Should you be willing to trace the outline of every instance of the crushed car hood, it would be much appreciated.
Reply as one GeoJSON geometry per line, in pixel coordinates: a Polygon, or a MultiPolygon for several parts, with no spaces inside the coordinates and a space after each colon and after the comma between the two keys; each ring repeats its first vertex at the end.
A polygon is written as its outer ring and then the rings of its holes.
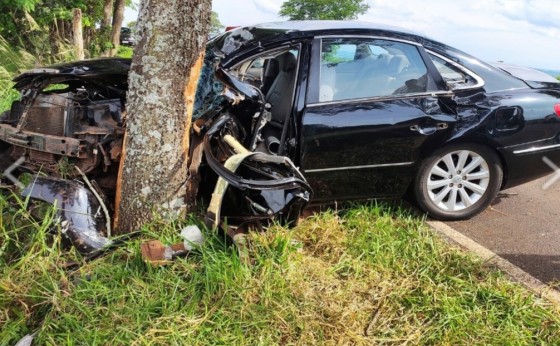
{"type": "MultiPolygon", "coordinates": [[[[31,87],[40,82],[56,80],[60,82],[73,79],[95,81],[105,84],[109,83],[118,88],[127,90],[127,81],[132,59],[122,58],[99,58],[58,64],[29,70],[24,72],[13,79],[15,89],[20,90],[31,87]]],[[[224,92],[224,85],[234,90],[243,98],[251,99],[259,102],[263,101],[259,91],[250,85],[240,81],[220,67],[221,54],[216,54],[215,48],[208,48],[206,53],[204,66],[201,74],[197,91],[194,118],[213,107],[223,100],[217,96],[224,92]],[[213,100],[204,106],[204,100],[213,100]]]]}
{"type": "Polygon", "coordinates": [[[29,86],[38,79],[53,78],[61,78],[96,79],[102,81],[114,83],[126,83],[131,62],[131,59],[119,58],[103,58],[99,59],[85,60],[66,63],[58,64],[43,68],[38,68],[26,71],[12,80],[15,84],[14,88],[20,90],[29,86]]]}

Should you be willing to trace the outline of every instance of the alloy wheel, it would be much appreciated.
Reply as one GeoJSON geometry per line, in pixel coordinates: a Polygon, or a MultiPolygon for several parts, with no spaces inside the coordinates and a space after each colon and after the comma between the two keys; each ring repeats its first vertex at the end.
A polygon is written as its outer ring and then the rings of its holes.
{"type": "Polygon", "coordinates": [[[487,161],[480,155],[475,152],[468,150],[460,150],[448,153],[435,162],[429,172],[426,183],[428,195],[432,203],[442,211],[453,212],[464,210],[478,202],[486,192],[490,183],[490,170],[487,161]]]}

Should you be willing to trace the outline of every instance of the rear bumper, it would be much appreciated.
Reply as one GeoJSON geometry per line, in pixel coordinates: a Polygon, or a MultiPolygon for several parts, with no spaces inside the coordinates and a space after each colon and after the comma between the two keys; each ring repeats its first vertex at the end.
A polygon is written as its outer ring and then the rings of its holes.
{"type": "Polygon", "coordinates": [[[505,172],[505,179],[504,189],[513,187],[553,173],[560,168],[560,144],[556,138],[539,142],[498,149],[504,159],[507,169],[505,172]]]}

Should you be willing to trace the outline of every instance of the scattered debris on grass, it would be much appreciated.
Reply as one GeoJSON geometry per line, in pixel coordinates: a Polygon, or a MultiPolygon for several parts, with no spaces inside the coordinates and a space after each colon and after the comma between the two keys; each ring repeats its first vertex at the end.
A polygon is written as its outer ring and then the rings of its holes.
{"type": "Polygon", "coordinates": [[[166,265],[171,263],[172,259],[178,256],[184,256],[194,249],[203,245],[204,243],[204,238],[199,228],[195,225],[191,225],[184,228],[180,234],[183,239],[183,242],[167,246],[163,245],[160,240],[153,240],[145,242],[140,245],[142,257],[148,263],[156,265],[166,265]]]}
{"type": "Polygon", "coordinates": [[[404,211],[381,205],[356,206],[340,212],[327,211],[307,219],[291,230],[275,225],[267,231],[250,233],[245,238],[252,265],[244,264],[228,239],[206,228],[194,218],[180,222],[156,221],[142,229],[140,238],[126,241],[122,246],[93,262],[88,262],[74,249],[62,250],[60,236],[48,232],[49,220],[38,222],[25,210],[0,198],[0,326],[0,345],[12,345],[24,336],[37,330],[36,344],[128,344],[139,345],[180,344],[206,345],[225,344],[253,345],[258,344],[466,344],[560,344],[560,321],[557,308],[529,293],[477,259],[451,248],[434,236],[421,220],[404,211]],[[193,223],[199,227],[206,241],[199,248],[165,266],[146,266],[138,246],[149,239],[157,239],[163,244],[181,243],[180,231],[193,223]],[[81,263],[78,269],[69,271],[61,265],[70,261],[81,263]]]}

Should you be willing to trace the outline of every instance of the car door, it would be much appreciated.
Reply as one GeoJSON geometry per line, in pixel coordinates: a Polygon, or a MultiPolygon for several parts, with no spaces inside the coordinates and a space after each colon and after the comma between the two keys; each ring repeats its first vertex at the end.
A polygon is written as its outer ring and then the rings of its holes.
{"type": "Polygon", "coordinates": [[[302,116],[301,167],[314,190],[314,200],[328,200],[397,196],[404,193],[413,178],[421,152],[425,147],[435,147],[444,140],[450,127],[456,120],[454,116],[443,111],[440,97],[449,97],[450,93],[444,90],[443,82],[421,46],[399,40],[362,37],[350,38],[325,37],[315,40],[313,48],[307,103],[302,116]]]}

